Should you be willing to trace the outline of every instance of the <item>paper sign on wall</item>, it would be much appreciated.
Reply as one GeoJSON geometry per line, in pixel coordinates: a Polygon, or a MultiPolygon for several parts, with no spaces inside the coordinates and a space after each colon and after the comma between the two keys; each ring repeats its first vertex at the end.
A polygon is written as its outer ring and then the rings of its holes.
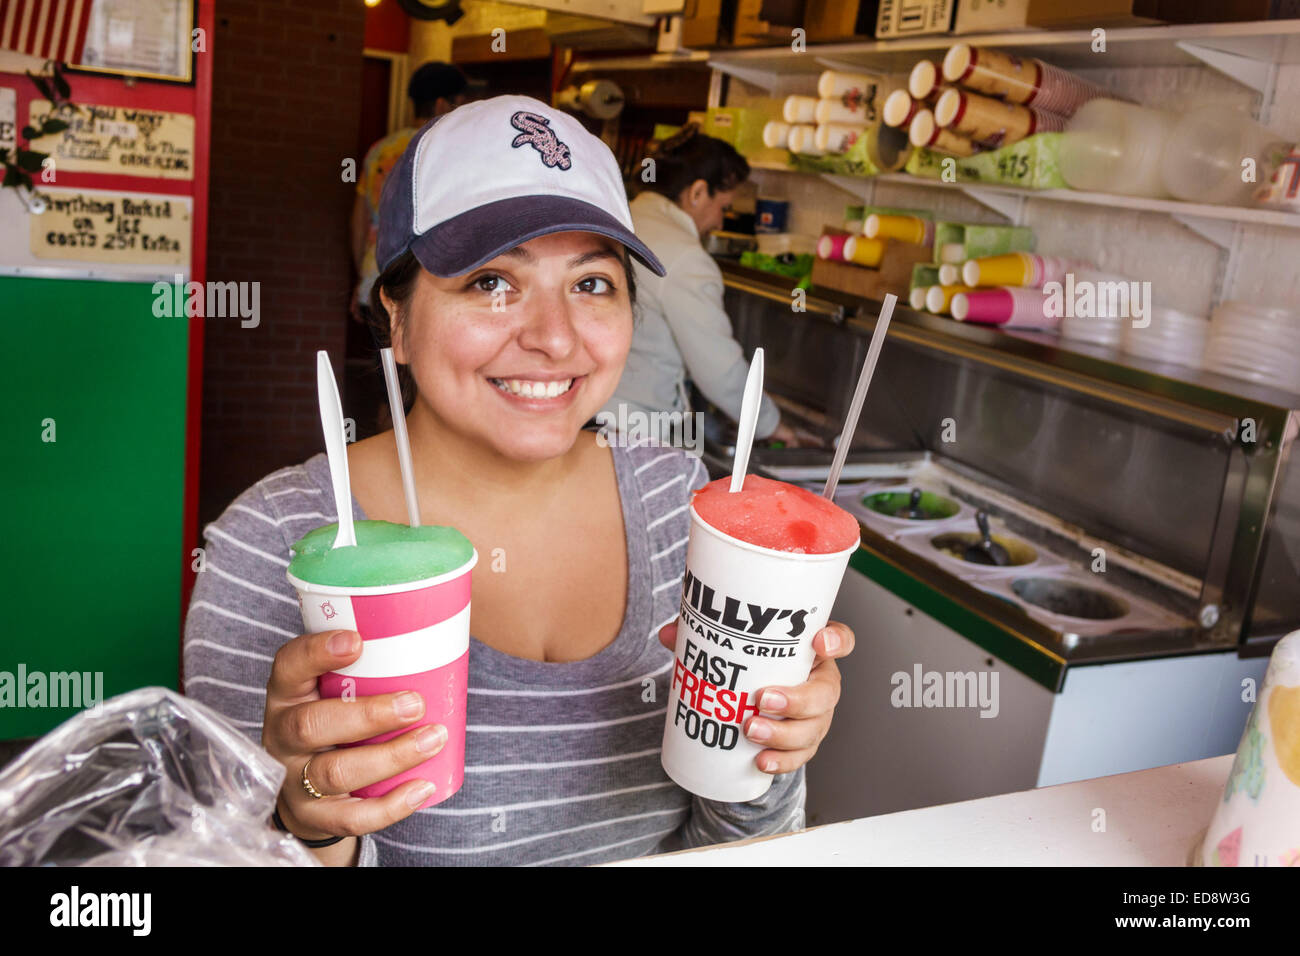
{"type": "MultiPolygon", "coordinates": [[[[31,149],[51,154],[57,170],[122,174],[169,179],[192,180],[194,163],[194,117],[190,115],[129,107],[93,105],[81,105],[81,110],[62,117],[70,124],[67,130],[33,140],[31,149]]],[[[30,123],[36,127],[52,108],[48,100],[34,100],[30,105],[30,123]]]]}
{"type": "Polygon", "coordinates": [[[48,209],[41,215],[30,217],[30,250],[33,257],[124,264],[188,265],[190,255],[191,219],[188,205],[177,198],[112,193],[85,194],[72,191],[41,191],[48,201],[48,209]]]}
{"type": "Polygon", "coordinates": [[[11,151],[16,147],[16,91],[12,88],[0,87],[0,150],[7,149],[11,151]]]}

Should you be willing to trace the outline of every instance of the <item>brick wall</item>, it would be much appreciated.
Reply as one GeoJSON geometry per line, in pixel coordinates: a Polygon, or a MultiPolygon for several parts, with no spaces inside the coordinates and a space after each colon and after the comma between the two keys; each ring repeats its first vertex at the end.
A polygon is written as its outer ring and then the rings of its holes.
{"type": "Polygon", "coordinates": [[[241,491],[275,468],[302,461],[323,448],[316,400],[314,352],[329,349],[341,384],[351,273],[347,228],[355,186],[341,182],[341,162],[356,151],[365,7],[359,0],[222,0],[217,9],[212,126],[208,280],[260,282],[261,325],[245,329],[236,318],[206,321],[199,521],[211,521],[241,491]]]}

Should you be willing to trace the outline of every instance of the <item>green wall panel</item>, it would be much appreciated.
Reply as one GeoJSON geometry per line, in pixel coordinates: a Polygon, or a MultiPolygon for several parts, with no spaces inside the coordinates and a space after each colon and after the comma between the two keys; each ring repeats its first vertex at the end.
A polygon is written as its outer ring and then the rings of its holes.
{"type": "MultiPolygon", "coordinates": [[[[0,625],[0,681],[15,683],[20,664],[30,672],[102,672],[104,698],[146,685],[177,686],[178,670],[188,332],[187,319],[154,317],[151,284],[0,277],[0,352],[6,367],[0,386],[4,447],[0,478],[4,518],[0,526],[0,580],[6,612],[0,625]],[[42,440],[45,419],[54,420],[55,442],[42,440]]],[[[76,712],[76,708],[24,707],[5,701],[0,682],[0,739],[41,735],[76,712]]]]}

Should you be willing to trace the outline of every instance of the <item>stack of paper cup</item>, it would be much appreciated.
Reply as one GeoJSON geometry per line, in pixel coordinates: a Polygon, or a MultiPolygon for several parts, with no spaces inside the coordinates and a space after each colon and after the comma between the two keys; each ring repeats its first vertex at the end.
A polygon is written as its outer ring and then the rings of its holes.
{"type": "Polygon", "coordinates": [[[1215,311],[1211,321],[1202,367],[1214,372],[1290,390],[1300,390],[1300,314],[1288,309],[1259,306],[1242,302],[1224,302],[1215,311]]]}
{"type": "Polygon", "coordinates": [[[818,101],[815,97],[796,95],[789,95],[783,103],[783,120],[790,124],[815,124],[818,101]]]}
{"type": "Polygon", "coordinates": [[[877,238],[870,238],[863,236],[849,236],[845,241],[842,248],[843,257],[844,261],[871,268],[879,267],[887,246],[886,240],[877,238]]]}
{"type": "Polygon", "coordinates": [[[961,285],[933,285],[927,291],[925,301],[925,309],[932,313],[942,315],[950,314],[954,296],[975,291],[972,287],[961,285]]]}
{"type": "Polygon", "coordinates": [[[824,154],[824,150],[818,148],[816,144],[817,126],[805,124],[798,124],[791,127],[788,139],[788,147],[791,152],[813,156],[819,156],[824,154]]]}
{"type": "Polygon", "coordinates": [[[763,130],[763,138],[764,146],[768,148],[788,148],[789,136],[793,125],[783,121],[774,120],[766,123],[763,130]]]}
{"type": "Polygon", "coordinates": [[[1150,323],[1143,328],[1129,322],[1124,326],[1121,341],[1121,348],[1125,353],[1155,361],[1173,363],[1195,368],[1201,365],[1209,328],[1207,318],[1164,307],[1152,307],[1150,323]]]}
{"type": "Polygon", "coordinates": [[[940,65],[930,60],[923,59],[915,64],[909,75],[907,87],[909,93],[914,99],[923,101],[934,98],[939,90],[942,73],[940,65]]]}
{"type": "Polygon", "coordinates": [[[975,289],[955,294],[950,302],[950,312],[954,319],[971,323],[1031,329],[1055,329],[1060,323],[1059,315],[1047,308],[1046,297],[1040,288],[1011,287],[975,289]]]}
{"type": "Polygon", "coordinates": [[[924,106],[923,102],[914,98],[905,90],[894,90],[886,99],[882,109],[882,122],[887,126],[907,129],[915,116],[924,106]]]}
{"type": "Polygon", "coordinates": [[[817,126],[814,136],[814,144],[817,150],[824,153],[838,154],[847,152],[867,130],[865,126],[848,123],[825,123],[817,126]]]}

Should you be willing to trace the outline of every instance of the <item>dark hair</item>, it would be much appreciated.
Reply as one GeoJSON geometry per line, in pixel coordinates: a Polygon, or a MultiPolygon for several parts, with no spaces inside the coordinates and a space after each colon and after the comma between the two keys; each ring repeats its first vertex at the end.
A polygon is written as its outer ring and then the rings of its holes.
{"type": "MultiPolygon", "coordinates": [[[[413,253],[408,248],[379,274],[372,285],[367,319],[377,350],[392,346],[393,330],[393,317],[388,314],[381,297],[381,291],[386,294],[402,314],[397,317],[399,322],[405,320],[415,283],[422,268],[413,253]]],[[[630,304],[636,317],[635,305],[636,293],[634,273],[630,256],[626,248],[622,246],[624,267],[630,304]]],[[[404,403],[409,410],[415,392],[408,366],[398,365],[404,403]]]]}
{"type": "Polygon", "coordinates": [[[434,115],[437,100],[441,98],[452,101],[467,89],[468,79],[461,70],[452,64],[436,61],[431,61],[423,65],[413,73],[408,84],[408,94],[413,102],[416,117],[430,117],[434,115]]]}
{"type": "Polygon", "coordinates": [[[644,188],[660,193],[675,203],[683,191],[699,179],[706,182],[711,197],[718,192],[734,189],[746,180],[750,173],[750,165],[731,145],[722,140],[700,133],[697,123],[689,123],[673,136],[663,141],[650,153],[654,163],[654,178],[644,188]]]}

